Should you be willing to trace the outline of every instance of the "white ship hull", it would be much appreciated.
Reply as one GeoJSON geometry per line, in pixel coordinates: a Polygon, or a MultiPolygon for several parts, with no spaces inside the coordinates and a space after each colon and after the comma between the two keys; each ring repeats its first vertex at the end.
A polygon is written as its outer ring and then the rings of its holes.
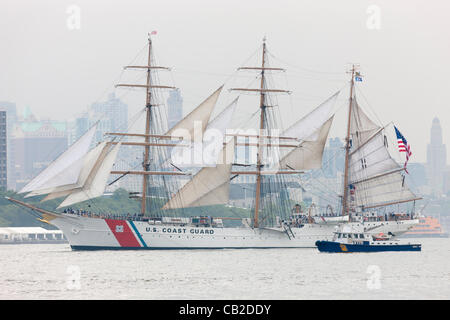
{"type": "MultiPolygon", "coordinates": [[[[213,249],[236,248],[314,248],[317,240],[331,240],[337,224],[324,225],[320,224],[306,224],[302,227],[292,227],[290,233],[281,228],[261,228],[239,227],[230,228],[214,227],[203,227],[162,224],[155,224],[143,221],[118,220],[82,217],[69,214],[65,214],[51,220],[50,223],[62,230],[73,250],[96,250],[137,249],[213,249]]],[[[395,225],[397,232],[408,227],[403,223],[395,225]]],[[[384,232],[379,228],[375,228],[373,233],[384,232]]],[[[364,224],[358,224],[360,228],[364,224]]]]}
{"type": "Polygon", "coordinates": [[[399,236],[405,233],[413,227],[419,223],[419,219],[411,219],[409,220],[387,221],[365,222],[364,223],[352,222],[351,225],[362,228],[362,232],[368,232],[372,234],[384,233],[387,234],[391,233],[396,236],[399,236]]]}

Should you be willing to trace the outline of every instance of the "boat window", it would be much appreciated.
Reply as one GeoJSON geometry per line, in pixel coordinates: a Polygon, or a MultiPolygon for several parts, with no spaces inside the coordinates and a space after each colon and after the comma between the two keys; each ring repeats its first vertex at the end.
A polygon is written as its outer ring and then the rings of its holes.
{"type": "Polygon", "coordinates": [[[339,232],[338,237],[339,238],[341,238],[341,234],[339,232]]]}
{"type": "Polygon", "coordinates": [[[354,238],[357,239],[358,238],[358,234],[354,234],[354,238]]]}
{"type": "Polygon", "coordinates": [[[348,238],[352,238],[352,235],[350,234],[348,234],[348,238]]]}
{"type": "Polygon", "coordinates": [[[343,234],[343,238],[347,238],[347,234],[343,234]]]}
{"type": "Polygon", "coordinates": [[[360,234],[360,239],[363,239],[364,237],[364,235],[362,234],[360,234]]]}

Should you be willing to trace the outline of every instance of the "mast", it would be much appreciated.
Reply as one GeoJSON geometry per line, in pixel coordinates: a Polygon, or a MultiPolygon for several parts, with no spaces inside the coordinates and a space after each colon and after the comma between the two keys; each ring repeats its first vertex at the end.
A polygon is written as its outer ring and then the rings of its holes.
{"type": "MultiPolygon", "coordinates": [[[[259,92],[260,96],[260,102],[259,106],[260,110],[259,133],[257,136],[258,140],[257,145],[257,158],[256,171],[248,172],[249,173],[240,172],[240,174],[252,174],[256,175],[255,209],[254,213],[253,224],[255,228],[259,228],[259,213],[261,194],[261,184],[262,175],[269,173],[267,172],[262,172],[262,152],[261,147],[271,145],[268,143],[264,144],[262,140],[264,138],[270,138],[270,135],[264,135],[263,130],[266,129],[265,123],[266,103],[265,98],[267,93],[290,93],[288,90],[270,89],[265,88],[266,84],[265,75],[265,70],[274,71],[285,71],[284,69],[278,68],[266,67],[266,38],[264,38],[262,48],[262,62],[260,67],[241,67],[237,70],[254,70],[261,71],[260,89],[238,88],[231,88],[230,90],[244,91],[249,92],[259,92]]],[[[272,172],[269,174],[281,174],[300,173],[297,171],[281,171],[277,172],[272,172]]],[[[289,137],[283,137],[283,139],[291,139],[295,140],[295,138],[289,137]]],[[[296,147],[296,145],[285,145],[288,147],[296,147]]],[[[249,143],[244,145],[250,145],[249,143]]]]}
{"type": "Polygon", "coordinates": [[[263,40],[262,63],[261,67],[260,96],[260,119],[259,134],[257,146],[257,156],[256,179],[256,186],[255,205],[254,222],[254,226],[256,229],[259,225],[259,204],[261,192],[261,136],[264,134],[263,131],[265,127],[264,120],[265,122],[265,92],[263,91],[265,83],[265,60],[266,48],[265,37],[263,40]]]}
{"type": "MultiPolygon", "coordinates": [[[[150,138],[158,137],[158,135],[150,135],[152,112],[152,98],[151,89],[175,89],[175,87],[162,85],[153,85],[151,81],[151,70],[169,70],[169,68],[160,66],[153,66],[151,58],[152,52],[152,42],[151,35],[149,32],[148,37],[148,57],[146,66],[142,66],[130,65],[125,67],[125,69],[142,69],[147,71],[146,84],[117,84],[116,87],[130,87],[145,88],[146,92],[146,104],[145,102],[146,115],[145,134],[133,134],[107,133],[113,135],[136,136],[141,136],[145,138],[145,143],[138,143],[124,142],[124,145],[144,145],[144,150],[142,166],[143,171],[137,173],[143,175],[142,186],[141,215],[145,215],[147,208],[147,200],[149,191],[148,186],[148,176],[153,174],[150,170],[149,155],[151,146],[166,146],[166,144],[150,143],[150,138]]],[[[127,174],[133,174],[130,170],[127,174]]],[[[159,175],[163,173],[155,173],[159,175]]]]}
{"type": "MultiPolygon", "coordinates": [[[[149,136],[150,132],[151,110],[151,52],[152,42],[149,34],[148,41],[148,60],[147,67],[146,96],[146,114],[145,139],[145,143],[150,143],[150,138],[149,136]]],[[[141,215],[145,215],[146,209],[146,203],[148,184],[148,175],[143,174],[143,179],[142,188],[141,211],[141,215]]],[[[149,160],[149,152],[150,146],[146,144],[144,152],[143,167],[143,171],[149,171],[150,167],[149,160]]]]}
{"type": "Polygon", "coordinates": [[[342,214],[344,215],[348,214],[350,219],[350,212],[348,206],[348,178],[349,164],[350,142],[350,128],[351,122],[352,106],[353,100],[354,78],[356,69],[356,65],[352,65],[351,74],[351,81],[350,92],[349,107],[348,118],[346,139],[346,147],[345,145],[346,152],[345,157],[344,178],[344,182],[343,189],[344,187],[343,198],[343,209],[342,214]]]}

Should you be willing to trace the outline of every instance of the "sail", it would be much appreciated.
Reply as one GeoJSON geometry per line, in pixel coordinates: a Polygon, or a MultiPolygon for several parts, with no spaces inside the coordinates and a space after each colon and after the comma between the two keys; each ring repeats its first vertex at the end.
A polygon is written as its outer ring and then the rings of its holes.
{"type": "Polygon", "coordinates": [[[75,189],[58,207],[59,208],[101,196],[104,193],[108,179],[119,150],[121,144],[120,142],[109,150],[107,148],[103,149],[102,155],[99,158],[95,164],[93,171],[89,175],[87,179],[86,184],[79,190],[75,189]]]}
{"type": "Polygon", "coordinates": [[[26,196],[27,197],[48,194],[48,196],[41,201],[49,200],[70,194],[71,190],[78,189],[84,186],[88,177],[93,169],[95,164],[106,147],[108,142],[102,142],[95,147],[86,154],[83,158],[78,160],[75,166],[82,166],[78,176],[76,183],[63,185],[39,190],[33,191],[26,196]]]}
{"type": "Polygon", "coordinates": [[[232,164],[234,157],[234,139],[231,139],[223,148],[219,154],[218,159],[221,160],[215,167],[206,167],[202,169],[186,184],[164,205],[163,209],[174,209],[184,207],[191,207],[222,204],[227,203],[229,198],[229,187],[232,164]]]}
{"type": "Polygon", "coordinates": [[[308,137],[314,132],[315,132],[331,117],[333,108],[336,100],[340,92],[338,91],[308,114],[299,120],[282,133],[283,136],[294,137],[300,140],[306,139],[308,137]]]}
{"type": "Polygon", "coordinates": [[[281,160],[279,165],[283,168],[288,168],[296,170],[305,170],[321,168],[322,164],[322,158],[324,149],[334,116],[329,119],[310,136],[302,141],[299,146],[290,150],[281,160]]]}
{"type": "Polygon", "coordinates": [[[74,143],[45,169],[20,190],[19,193],[23,193],[52,188],[64,185],[76,183],[78,178],[79,173],[82,167],[82,163],[79,161],[88,151],[95,133],[97,125],[94,125],[91,129],[86,132],[83,136],[74,143]]]}
{"type": "Polygon", "coordinates": [[[409,201],[417,199],[417,196],[409,189],[404,180],[403,169],[391,156],[388,149],[387,139],[385,135],[385,129],[377,125],[362,111],[354,100],[351,122],[352,145],[349,156],[349,179],[350,191],[349,200],[350,206],[368,208],[409,201]]]}
{"type": "Polygon", "coordinates": [[[289,168],[297,170],[304,170],[320,168],[322,164],[322,157],[328,134],[333,120],[332,111],[336,100],[340,92],[338,91],[301,119],[299,120],[283,132],[282,136],[295,137],[300,142],[296,148],[292,149],[281,148],[280,163],[282,168],[289,168]]]}
{"type": "Polygon", "coordinates": [[[353,182],[360,180],[365,179],[399,168],[397,163],[390,155],[385,141],[385,137],[383,131],[380,131],[363,145],[350,153],[349,159],[350,175],[350,181],[353,182]]]}
{"type": "Polygon", "coordinates": [[[359,106],[357,102],[356,98],[353,98],[351,107],[352,109],[350,123],[350,130],[352,145],[354,149],[358,147],[365,142],[374,134],[382,128],[373,122],[363,111],[359,106]]]}
{"type": "Polygon", "coordinates": [[[228,141],[225,136],[226,130],[230,127],[237,104],[238,98],[236,98],[208,124],[201,142],[193,142],[189,148],[181,146],[173,148],[171,154],[171,163],[181,168],[186,167],[191,168],[201,166],[215,166],[217,161],[219,152],[222,150],[224,141],[228,141]]]}
{"type": "Polygon", "coordinates": [[[238,97],[232,101],[229,105],[212,120],[208,123],[206,130],[213,129],[220,131],[223,137],[225,134],[227,129],[229,129],[233,119],[233,115],[234,115],[239,97],[238,97]]]}
{"type": "Polygon", "coordinates": [[[184,140],[194,140],[194,134],[198,133],[193,129],[197,127],[201,128],[202,135],[207,126],[212,112],[217,101],[223,86],[221,86],[212,94],[190,113],[180,121],[165,134],[167,135],[182,136],[184,140]]]}
{"type": "Polygon", "coordinates": [[[415,200],[418,198],[409,188],[406,184],[404,176],[398,171],[394,172],[370,179],[363,182],[353,184],[355,189],[354,196],[355,206],[360,207],[369,208],[415,200]]]}

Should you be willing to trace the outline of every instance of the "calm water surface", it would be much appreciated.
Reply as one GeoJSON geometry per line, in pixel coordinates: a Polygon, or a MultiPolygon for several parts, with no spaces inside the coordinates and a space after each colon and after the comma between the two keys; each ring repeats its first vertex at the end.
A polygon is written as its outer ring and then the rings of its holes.
{"type": "Polygon", "coordinates": [[[450,239],[408,239],[408,241],[422,243],[422,252],[363,253],[353,254],[332,254],[320,253],[315,249],[259,249],[223,250],[112,251],[80,252],[71,250],[68,244],[0,245],[0,299],[238,299],[450,299],[450,239]]]}

